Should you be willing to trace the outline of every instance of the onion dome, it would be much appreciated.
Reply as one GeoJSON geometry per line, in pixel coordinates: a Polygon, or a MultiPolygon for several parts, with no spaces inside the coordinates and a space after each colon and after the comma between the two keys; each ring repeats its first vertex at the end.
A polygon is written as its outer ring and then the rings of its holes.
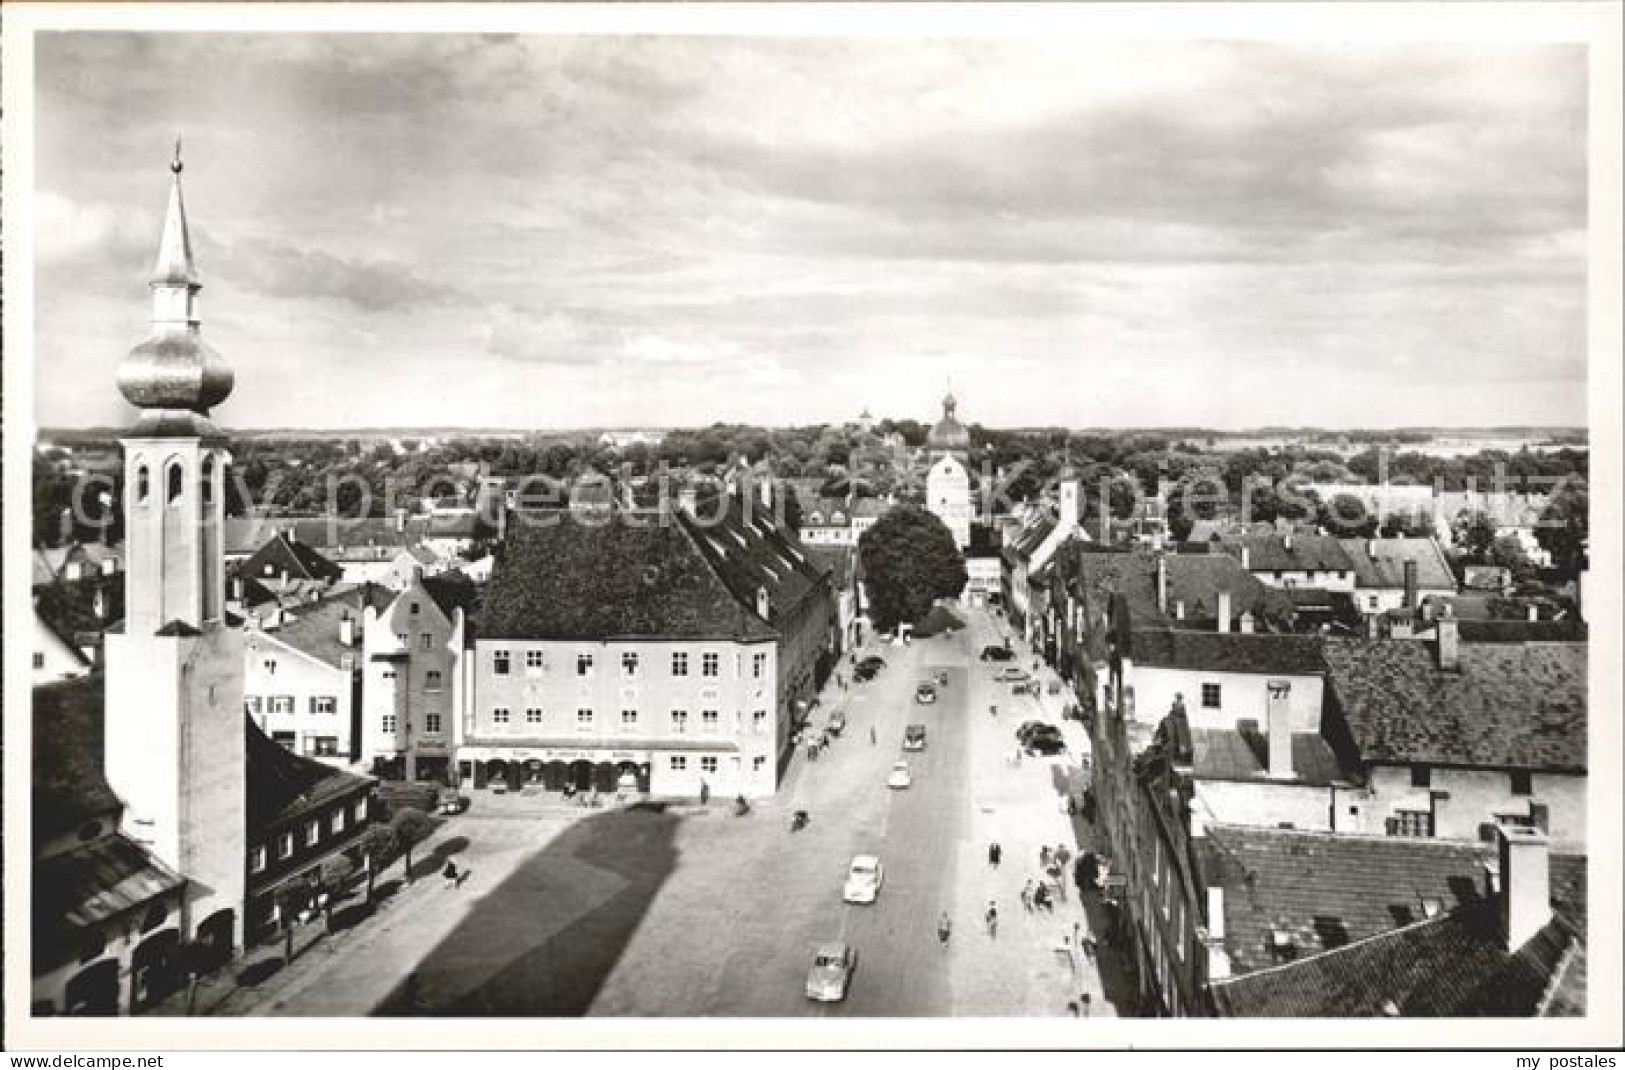
{"type": "Polygon", "coordinates": [[[950,391],[943,399],[943,418],[929,432],[927,440],[928,449],[935,451],[967,451],[971,445],[968,430],[955,418],[956,400],[950,391]]]}
{"type": "Polygon", "coordinates": [[[193,260],[181,186],[182,165],[178,140],[171,169],[173,176],[165,222],[150,287],[152,292],[151,336],[131,350],[120,365],[117,378],[119,388],[129,402],[144,410],[166,410],[175,414],[190,412],[203,416],[230,395],[235,377],[221,356],[201,338],[196,296],[201,287],[193,260]]]}

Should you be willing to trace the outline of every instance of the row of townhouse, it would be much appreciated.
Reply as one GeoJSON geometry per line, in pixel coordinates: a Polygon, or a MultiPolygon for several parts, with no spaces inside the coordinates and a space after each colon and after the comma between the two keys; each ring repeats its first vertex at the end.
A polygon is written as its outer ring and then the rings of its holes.
{"type": "MultiPolygon", "coordinates": [[[[1461,1013],[1479,1013],[1485,1001],[1458,987],[1445,995],[1399,970],[1368,990],[1386,995],[1375,1006],[1343,1007],[1315,956],[1378,935],[1387,956],[1408,954],[1406,942],[1385,939],[1410,921],[1433,920],[1474,949],[1480,974],[1499,976],[1510,961],[1541,957],[1545,971],[1502,994],[1515,1013],[1574,1013],[1567,961],[1584,950],[1583,928],[1572,921],[1583,896],[1586,773],[1586,647],[1580,642],[1530,642],[1527,635],[1480,634],[1468,643],[1451,616],[1426,623],[1425,638],[1387,639],[1272,633],[1256,627],[1277,609],[1282,589],[1265,586],[1239,556],[1070,552],[1060,555],[1050,593],[1059,669],[1075,684],[1090,721],[1094,810],[1109,853],[1106,900],[1137,968],[1143,1005],[1150,1014],[1279,1014],[1283,989],[1245,975],[1302,961],[1306,987],[1289,996],[1308,1013],[1428,1013],[1436,998],[1461,1013]],[[1417,858],[1434,860],[1458,891],[1464,878],[1481,891],[1427,899],[1400,911],[1406,869],[1417,858]],[[1313,858],[1265,890],[1249,850],[1265,858],[1313,858]],[[1255,915],[1263,893],[1276,896],[1277,924],[1259,953],[1255,915]],[[1363,887],[1349,859],[1362,859],[1383,880],[1363,887]],[[1313,911],[1306,904],[1319,895],[1360,908],[1313,911]],[[1508,928],[1508,911],[1524,920],[1508,928]]],[[[1440,938],[1431,926],[1414,938],[1440,938]]]]}

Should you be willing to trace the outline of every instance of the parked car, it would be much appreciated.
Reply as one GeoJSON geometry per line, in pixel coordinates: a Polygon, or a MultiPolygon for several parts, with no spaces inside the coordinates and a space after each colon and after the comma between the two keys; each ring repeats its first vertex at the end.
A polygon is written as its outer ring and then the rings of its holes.
{"type": "Polygon", "coordinates": [[[437,800],[436,807],[438,813],[442,815],[451,816],[461,813],[468,809],[470,802],[469,798],[452,789],[448,789],[441,792],[437,800]]]}
{"type": "Polygon", "coordinates": [[[903,745],[903,749],[909,751],[923,751],[926,747],[926,726],[922,724],[911,724],[906,727],[903,745]]]}
{"type": "Polygon", "coordinates": [[[1030,679],[1030,675],[1026,671],[1014,666],[1006,666],[996,673],[994,679],[1003,682],[1024,682],[1030,679]]]}
{"type": "Polygon", "coordinates": [[[878,857],[871,855],[858,855],[852,859],[843,891],[843,901],[851,903],[873,903],[876,899],[883,880],[883,867],[878,857]]]}
{"type": "Polygon", "coordinates": [[[916,703],[921,704],[934,704],[937,700],[937,691],[935,686],[929,683],[922,683],[916,688],[915,699],[916,703]]]}
{"type": "Polygon", "coordinates": [[[979,656],[980,660],[1002,662],[1012,660],[1015,656],[1014,652],[1007,647],[990,645],[983,648],[979,656]]]}
{"type": "Polygon", "coordinates": [[[1037,734],[1026,745],[1027,753],[1045,756],[1052,756],[1063,752],[1067,749],[1064,738],[1058,733],[1052,734],[1037,734]]]}
{"type": "Polygon", "coordinates": [[[887,787],[894,789],[905,789],[910,787],[912,781],[909,767],[907,761],[897,761],[893,766],[887,780],[887,787]]]}
{"type": "Polygon", "coordinates": [[[837,710],[832,712],[829,718],[827,726],[828,731],[833,735],[839,736],[843,732],[846,725],[845,711],[837,710]]]}
{"type": "Polygon", "coordinates": [[[884,660],[876,656],[869,656],[859,661],[854,669],[853,676],[856,682],[866,682],[872,679],[886,667],[884,660]]]}
{"type": "Polygon", "coordinates": [[[1015,735],[1019,743],[1025,744],[1034,732],[1044,729],[1053,727],[1045,722],[1034,720],[1029,720],[1024,722],[1015,729],[1015,735]]]}
{"type": "Polygon", "coordinates": [[[818,946],[805,984],[807,998],[823,1002],[838,1002],[846,997],[857,962],[857,951],[845,942],[832,942],[818,946]]]}
{"type": "Polygon", "coordinates": [[[939,687],[945,688],[948,686],[949,678],[948,673],[944,670],[939,670],[935,675],[936,682],[939,687]]]}

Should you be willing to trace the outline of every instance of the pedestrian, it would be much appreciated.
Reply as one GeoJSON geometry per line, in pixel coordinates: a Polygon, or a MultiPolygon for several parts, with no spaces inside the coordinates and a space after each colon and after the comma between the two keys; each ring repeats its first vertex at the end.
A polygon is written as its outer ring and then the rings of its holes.
{"type": "Polygon", "coordinates": [[[1078,806],[1076,797],[1069,793],[1066,802],[1068,817],[1077,816],[1078,812],[1078,806]]]}
{"type": "Polygon", "coordinates": [[[1086,936],[1082,938],[1081,945],[1085,957],[1092,962],[1095,960],[1097,953],[1097,942],[1091,937],[1086,936]]]}
{"type": "Polygon", "coordinates": [[[989,936],[996,939],[998,918],[998,914],[996,902],[990,900],[985,915],[985,919],[989,936]]]}
{"type": "Polygon", "coordinates": [[[871,726],[869,733],[872,747],[877,743],[877,738],[875,726],[871,726]]]}
{"type": "Polygon", "coordinates": [[[1002,850],[1000,846],[997,842],[992,842],[988,848],[988,862],[991,867],[997,869],[1000,863],[1002,856],[1002,850]]]}
{"type": "Polygon", "coordinates": [[[1078,1003],[1075,1001],[1069,1001],[1067,1004],[1067,1009],[1071,1016],[1076,1017],[1080,1016],[1078,1003]]]}
{"type": "Polygon", "coordinates": [[[453,860],[448,859],[442,872],[446,888],[453,888],[457,886],[458,872],[453,860]]]}
{"type": "Polygon", "coordinates": [[[1048,871],[1051,861],[1051,851],[1048,845],[1043,845],[1040,851],[1040,859],[1041,869],[1048,871]]]}
{"type": "Polygon", "coordinates": [[[1081,993],[1080,1000],[1083,1016],[1090,1016],[1090,1010],[1092,998],[1090,993],[1081,993]]]}
{"type": "Polygon", "coordinates": [[[1081,924],[1075,921],[1072,928],[1072,946],[1081,948],[1081,924]]]}
{"type": "Polygon", "coordinates": [[[1034,883],[1033,879],[1028,879],[1025,883],[1020,894],[1020,900],[1025,911],[1029,913],[1033,913],[1034,883]]]}
{"type": "Polygon", "coordinates": [[[702,779],[700,785],[700,801],[702,805],[708,804],[710,793],[710,788],[707,780],[702,779]]]}
{"type": "Polygon", "coordinates": [[[1064,870],[1072,856],[1068,848],[1063,844],[1057,846],[1054,853],[1055,859],[1058,865],[1064,870]]]}
{"type": "Polygon", "coordinates": [[[938,920],[937,930],[940,946],[945,950],[947,949],[951,934],[951,922],[946,912],[943,912],[938,920]]]}

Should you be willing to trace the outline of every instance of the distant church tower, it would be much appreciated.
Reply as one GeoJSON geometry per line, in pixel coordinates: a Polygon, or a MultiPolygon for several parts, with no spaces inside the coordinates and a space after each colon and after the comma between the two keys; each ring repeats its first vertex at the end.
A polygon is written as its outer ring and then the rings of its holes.
{"type": "Polygon", "coordinates": [[[943,418],[929,432],[927,440],[928,456],[933,460],[927,475],[927,508],[947,526],[962,551],[969,546],[971,513],[969,475],[965,466],[970,445],[969,433],[955,416],[957,402],[950,390],[943,400],[943,418]]]}
{"type": "Polygon", "coordinates": [[[118,388],[142,413],[122,441],[125,462],[126,614],[122,630],[106,638],[105,770],[109,783],[125,804],[124,832],[190,881],[182,932],[190,935],[207,918],[212,928],[230,921],[233,940],[240,940],[246,864],[246,730],[242,691],[243,635],[225,622],[222,540],[227,437],[207,416],[233,389],[233,373],[201,337],[196,295],[201,288],[193,262],[181,187],[182,166],[177,143],[168,206],[153,277],[151,336],[126,355],[118,371],[118,388]]]}

